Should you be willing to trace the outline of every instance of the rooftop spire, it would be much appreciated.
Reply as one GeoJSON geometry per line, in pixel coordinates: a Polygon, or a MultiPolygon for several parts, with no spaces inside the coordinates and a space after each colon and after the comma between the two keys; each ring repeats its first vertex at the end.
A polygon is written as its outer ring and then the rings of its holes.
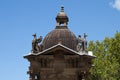
{"type": "Polygon", "coordinates": [[[61,11],[57,14],[56,21],[57,22],[56,25],[56,29],[64,29],[62,28],[67,29],[68,20],[69,20],[65,12],[64,11],[64,6],[61,6],[61,11]]]}
{"type": "Polygon", "coordinates": [[[61,6],[61,12],[64,12],[64,6],[61,6]]]}

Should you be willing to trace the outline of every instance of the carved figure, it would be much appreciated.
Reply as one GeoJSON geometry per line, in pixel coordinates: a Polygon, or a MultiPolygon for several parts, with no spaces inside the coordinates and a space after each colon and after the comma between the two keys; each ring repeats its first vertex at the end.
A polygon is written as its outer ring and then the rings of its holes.
{"type": "Polygon", "coordinates": [[[77,47],[77,51],[82,51],[82,40],[81,35],[78,35],[78,40],[77,38],[78,43],[77,47]]]}
{"type": "Polygon", "coordinates": [[[79,35],[77,41],[78,39],[77,51],[79,52],[88,50],[87,49],[87,42],[86,38],[87,36],[84,32],[84,37],[82,38],[81,39],[81,35],[79,35]]]}
{"type": "Polygon", "coordinates": [[[83,46],[83,51],[86,51],[87,49],[87,40],[86,39],[87,35],[84,33],[83,44],[82,42],[83,46]]]}
{"type": "Polygon", "coordinates": [[[32,41],[32,50],[34,53],[42,51],[43,46],[42,45],[41,43],[39,46],[39,44],[42,40],[42,36],[40,36],[37,40],[36,35],[37,34],[33,34],[34,38],[32,41]]]}

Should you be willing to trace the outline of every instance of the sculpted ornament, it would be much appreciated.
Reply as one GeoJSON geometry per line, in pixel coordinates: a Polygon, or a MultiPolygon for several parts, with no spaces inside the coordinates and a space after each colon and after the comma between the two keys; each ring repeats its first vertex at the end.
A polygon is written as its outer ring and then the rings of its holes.
{"type": "Polygon", "coordinates": [[[32,52],[35,53],[42,51],[43,47],[43,45],[42,44],[38,44],[42,41],[42,36],[40,36],[37,40],[36,35],[36,34],[31,35],[35,37],[34,38],[32,41],[32,52]]]}
{"type": "Polygon", "coordinates": [[[78,36],[77,42],[78,40],[77,49],[78,52],[87,51],[87,42],[86,38],[87,36],[84,32],[84,37],[82,39],[80,34],[79,36],[78,34],[78,36]]]}
{"type": "Polygon", "coordinates": [[[82,51],[82,40],[81,35],[78,35],[78,40],[77,38],[78,42],[77,47],[77,51],[82,51]]]}

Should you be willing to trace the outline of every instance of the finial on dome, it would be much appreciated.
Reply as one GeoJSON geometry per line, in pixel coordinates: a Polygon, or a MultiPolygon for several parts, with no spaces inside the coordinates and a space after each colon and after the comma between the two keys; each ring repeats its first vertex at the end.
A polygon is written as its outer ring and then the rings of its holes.
{"type": "Polygon", "coordinates": [[[64,11],[64,6],[61,6],[61,11],[57,14],[56,21],[57,22],[56,25],[56,29],[67,29],[68,20],[69,20],[65,12],[64,11]]]}
{"type": "Polygon", "coordinates": [[[62,4],[61,8],[61,12],[64,12],[64,6],[62,4]]]}

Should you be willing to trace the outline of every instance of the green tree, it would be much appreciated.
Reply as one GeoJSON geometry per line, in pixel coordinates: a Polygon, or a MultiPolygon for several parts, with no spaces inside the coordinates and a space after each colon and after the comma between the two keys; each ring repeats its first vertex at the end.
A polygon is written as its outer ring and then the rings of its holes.
{"type": "Polygon", "coordinates": [[[89,43],[88,50],[94,51],[93,52],[96,57],[93,61],[93,65],[95,65],[91,68],[90,73],[91,71],[91,80],[120,80],[120,33],[118,32],[116,32],[115,36],[111,38],[106,37],[103,41],[99,42],[101,41],[95,41],[97,42],[90,41],[89,43]]]}

